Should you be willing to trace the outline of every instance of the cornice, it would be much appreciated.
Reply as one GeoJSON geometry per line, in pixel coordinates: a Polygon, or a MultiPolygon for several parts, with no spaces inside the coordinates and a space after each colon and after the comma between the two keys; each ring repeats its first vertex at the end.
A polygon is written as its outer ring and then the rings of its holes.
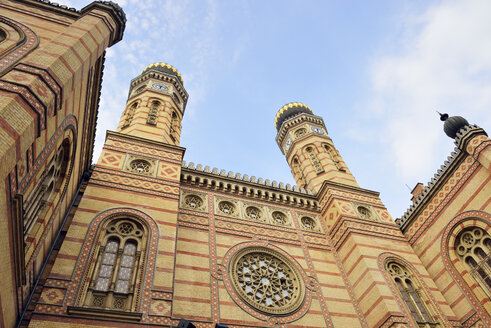
{"type": "Polygon", "coordinates": [[[152,140],[120,132],[118,132],[107,130],[106,133],[106,140],[110,137],[115,136],[113,137],[121,138],[142,143],[153,146],[170,149],[180,152],[184,155],[186,148],[166,143],[152,140]]]}
{"type": "Polygon", "coordinates": [[[255,198],[259,198],[276,202],[285,203],[290,205],[310,208],[315,209],[319,209],[316,196],[309,190],[288,184],[280,183],[268,179],[258,178],[244,174],[229,172],[215,168],[212,169],[208,166],[203,167],[200,163],[195,168],[194,163],[187,164],[183,161],[181,173],[181,183],[189,183],[231,193],[240,194],[255,198]]]}
{"type": "Polygon", "coordinates": [[[129,93],[127,98],[129,98],[131,91],[136,85],[149,79],[154,78],[162,80],[173,84],[177,91],[181,96],[184,103],[182,107],[183,114],[189,97],[187,92],[184,88],[179,79],[174,76],[163,73],[158,72],[151,70],[148,71],[142,73],[142,74],[131,80],[129,93]]]}
{"type": "Polygon", "coordinates": [[[379,197],[380,193],[375,191],[354,186],[336,182],[325,180],[317,194],[319,198],[329,189],[341,189],[349,192],[353,192],[367,194],[374,197],[379,197]]]}
{"type": "Polygon", "coordinates": [[[285,137],[290,129],[296,125],[305,122],[309,122],[321,125],[325,128],[325,125],[323,120],[321,117],[309,114],[304,113],[293,117],[284,121],[280,128],[275,140],[282,150],[282,144],[285,137]]]}

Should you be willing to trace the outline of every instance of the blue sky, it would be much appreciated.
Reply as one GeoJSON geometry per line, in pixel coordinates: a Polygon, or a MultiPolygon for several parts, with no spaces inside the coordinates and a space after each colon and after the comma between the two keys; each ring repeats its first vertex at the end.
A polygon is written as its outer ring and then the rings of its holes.
{"type": "MultiPolygon", "coordinates": [[[[294,184],[289,168],[275,141],[274,119],[278,109],[288,102],[303,102],[324,119],[329,134],[361,187],[378,191],[394,219],[401,216],[410,204],[409,190],[418,182],[427,183],[453,149],[453,141],[445,135],[435,110],[461,116],[489,131],[491,122],[491,2],[474,0],[462,1],[272,1],[124,0],[118,2],[125,10],[128,20],[124,39],[107,51],[94,161],[99,157],[106,130],[114,130],[125,105],[130,80],[139,74],[144,67],[153,62],[166,62],[176,67],[183,76],[185,87],[190,96],[183,122],[181,146],[187,148],[184,160],[280,182],[294,184]]],[[[90,1],[59,1],[79,10],[90,1]]]]}

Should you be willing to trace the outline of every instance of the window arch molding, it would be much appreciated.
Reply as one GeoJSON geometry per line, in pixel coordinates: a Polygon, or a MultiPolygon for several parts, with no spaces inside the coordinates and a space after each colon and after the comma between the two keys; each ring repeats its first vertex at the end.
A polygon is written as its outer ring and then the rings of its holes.
{"type": "Polygon", "coordinates": [[[453,219],[449,223],[443,232],[441,242],[441,254],[444,265],[446,269],[450,274],[452,278],[457,284],[469,302],[476,308],[477,314],[489,324],[490,319],[486,310],[481,306],[482,302],[488,299],[486,293],[475,277],[472,276],[456,254],[455,249],[457,238],[463,231],[472,228],[480,228],[488,232],[491,236],[491,214],[483,211],[474,210],[472,211],[466,211],[459,214],[453,219]],[[473,286],[477,286],[471,290],[469,286],[473,286]]]}
{"type": "Polygon", "coordinates": [[[0,45],[0,69],[0,75],[4,74],[11,68],[21,59],[27,55],[39,45],[39,39],[35,33],[30,28],[23,24],[10,18],[4,16],[0,16],[0,28],[5,32],[5,38],[0,45]]]}
{"type": "Polygon", "coordinates": [[[153,283],[153,274],[150,274],[155,265],[159,236],[158,226],[152,217],[142,211],[131,208],[113,208],[101,212],[97,214],[89,225],[85,238],[77,263],[75,272],[73,277],[74,281],[79,281],[79,285],[75,286],[67,298],[68,309],[70,314],[87,314],[96,316],[105,315],[104,310],[99,309],[92,311],[94,307],[88,306],[85,301],[87,296],[90,285],[99,274],[97,266],[100,261],[100,255],[102,251],[102,246],[106,246],[106,241],[111,239],[111,233],[107,234],[106,229],[113,223],[119,221],[130,221],[135,223],[141,227],[143,231],[141,238],[141,245],[138,245],[139,257],[140,260],[135,269],[134,287],[131,293],[131,304],[126,305],[127,319],[132,320],[140,320],[143,311],[141,301],[144,293],[150,291],[153,283]]]}
{"type": "Polygon", "coordinates": [[[427,311],[427,313],[433,321],[441,324],[443,320],[446,326],[453,326],[444,313],[436,299],[434,297],[430,289],[425,282],[420,274],[413,265],[394,253],[387,252],[379,255],[378,260],[378,265],[388,284],[400,309],[408,321],[407,323],[412,323],[416,321],[409,309],[394,279],[389,272],[388,267],[391,264],[396,264],[406,269],[413,279],[412,282],[417,294],[422,296],[422,301],[427,305],[423,305],[427,311]],[[425,302],[429,300],[429,304],[425,302]]]}
{"type": "MultiPolygon", "coordinates": [[[[23,206],[26,210],[29,202],[33,197],[39,184],[42,183],[42,179],[37,180],[36,185],[33,184],[34,179],[43,175],[42,170],[47,170],[50,168],[46,166],[55,155],[59,149],[63,144],[68,142],[69,153],[64,156],[68,156],[66,165],[63,169],[63,174],[57,182],[56,188],[52,193],[47,200],[50,205],[51,211],[40,213],[44,216],[33,219],[24,217],[23,219],[28,221],[32,219],[37,221],[39,226],[50,227],[64,200],[70,182],[75,161],[74,161],[77,150],[77,122],[76,117],[72,115],[68,115],[59,126],[48,142],[42,153],[34,160],[34,165],[32,169],[20,182],[18,192],[24,195],[23,200],[23,206]]],[[[37,245],[33,245],[32,242],[27,242],[22,252],[25,252],[25,266],[29,267],[32,263],[39,248],[44,243],[38,242],[45,239],[50,230],[48,229],[38,229],[37,233],[39,238],[37,245]]]]}

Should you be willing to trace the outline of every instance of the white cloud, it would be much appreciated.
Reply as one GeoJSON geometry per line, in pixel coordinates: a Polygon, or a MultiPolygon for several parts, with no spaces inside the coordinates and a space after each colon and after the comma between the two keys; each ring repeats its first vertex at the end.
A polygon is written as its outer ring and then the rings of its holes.
{"type": "Polygon", "coordinates": [[[400,29],[395,33],[403,33],[394,36],[394,43],[387,45],[391,50],[390,54],[379,54],[371,67],[371,74],[374,97],[371,101],[371,113],[376,117],[386,119],[381,135],[382,143],[388,144],[387,155],[395,164],[399,174],[403,179],[419,180],[428,175],[428,171],[435,171],[441,158],[438,154],[443,141],[442,123],[438,121],[435,110],[465,117],[471,122],[486,128],[490,126],[491,91],[491,2],[484,0],[471,0],[469,1],[446,1],[430,8],[425,13],[418,15],[407,14],[402,18],[400,29]]]}

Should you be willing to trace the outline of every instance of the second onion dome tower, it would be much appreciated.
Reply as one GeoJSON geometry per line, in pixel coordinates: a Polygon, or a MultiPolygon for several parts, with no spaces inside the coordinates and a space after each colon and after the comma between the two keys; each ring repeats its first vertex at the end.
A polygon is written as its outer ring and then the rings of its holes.
{"type": "Polygon", "coordinates": [[[307,188],[316,193],[320,188],[325,180],[329,181],[359,187],[344,161],[328,135],[323,119],[319,116],[315,116],[310,108],[304,104],[298,102],[294,102],[285,105],[279,110],[276,116],[275,123],[277,134],[276,141],[291,168],[295,180],[298,186],[307,188]]]}

